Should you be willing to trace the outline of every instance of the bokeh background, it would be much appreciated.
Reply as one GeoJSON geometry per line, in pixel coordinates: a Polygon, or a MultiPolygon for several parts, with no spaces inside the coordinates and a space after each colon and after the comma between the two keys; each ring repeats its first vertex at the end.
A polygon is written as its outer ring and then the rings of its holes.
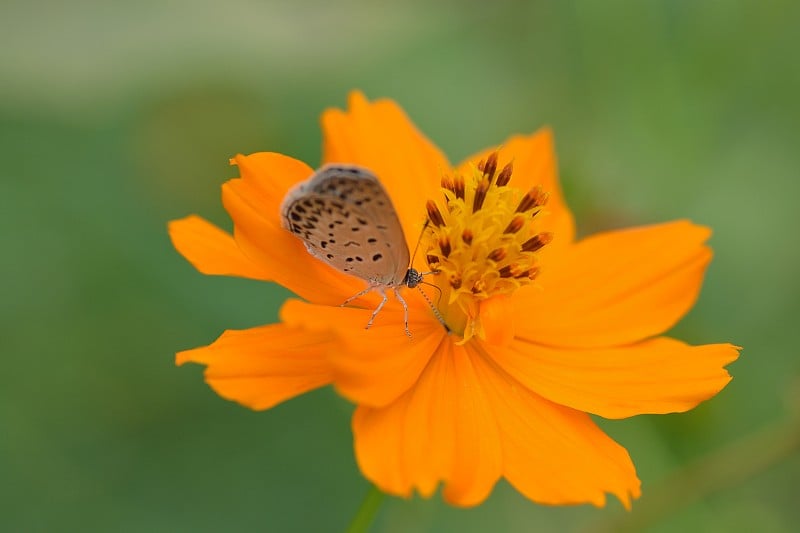
{"type": "Polygon", "coordinates": [[[200,366],[174,367],[173,352],[211,342],[225,328],[245,328],[273,321],[286,292],[267,283],[202,276],[172,250],[165,222],[195,212],[229,228],[218,194],[221,183],[237,173],[226,161],[237,152],[280,151],[316,165],[320,155],[319,113],[327,106],[342,106],[350,88],[396,99],[454,162],[515,132],[529,132],[548,123],[555,131],[564,187],[583,233],[686,217],[713,227],[715,255],[698,305],[674,332],[692,343],[733,341],[746,349],[730,370],[736,378],[719,396],[686,414],[599,423],[632,453],[645,493],[628,514],[613,500],[606,509],[534,506],[501,482],[485,505],[467,510],[449,508],[439,499],[388,500],[373,531],[792,531],[800,521],[800,369],[796,339],[800,322],[800,68],[800,4],[789,1],[368,2],[363,1],[77,2],[3,0],[0,7],[0,232],[2,245],[0,311],[0,531],[338,531],[344,529],[368,488],[353,461],[349,423],[351,406],[326,388],[259,414],[220,399],[203,382],[200,366]]]}

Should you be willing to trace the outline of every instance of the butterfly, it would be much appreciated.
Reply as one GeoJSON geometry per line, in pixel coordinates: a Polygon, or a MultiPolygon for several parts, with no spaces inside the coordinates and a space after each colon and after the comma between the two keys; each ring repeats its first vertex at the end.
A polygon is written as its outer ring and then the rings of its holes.
{"type": "MultiPolygon", "coordinates": [[[[411,258],[402,227],[390,198],[376,176],[365,168],[344,164],[328,164],[317,170],[310,178],[296,186],[286,194],[281,206],[282,225],[301,240],[311,255],[338,270],[364,280],[368,285],[364,290],[347,299],[342,307],[374,290],[382,296],[382,300],[369,319],[366,328],[370,328],[378,314],[388,301],[387,291],[391,290],[403,307],[406,335],[411,336],[408,326],[408,305],[400,293],[402,287],[416,288],[423,280],[423,276],[430,273],[422,273],[411,266],[411,258]]],[[[437,317],[444,324],[440,314],[423,293],[437,317]]]]}

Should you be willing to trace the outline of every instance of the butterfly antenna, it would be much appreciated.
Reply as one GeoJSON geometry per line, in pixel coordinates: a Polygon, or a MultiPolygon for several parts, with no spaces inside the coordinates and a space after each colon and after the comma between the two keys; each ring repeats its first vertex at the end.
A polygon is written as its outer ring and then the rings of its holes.
{"type": "MultiPolygon", "coordinates": [[[[424,284],[430,286],[433,288],[438,291],[436,306],[437,306],[437,308],[441,301],[442,295],[443,294],[441,288],[434,284],[428,282],[422,281],[419,283],[424,284]]],[[[433,271],[429,273],[437,273],[440,271],[433,271]]]]}
{"type": "Polygon", "coordinates": [[[451,331],[437,307],[433,303],[428,296],[422,289],[419,285],[417,288],[424,298],[433,312],[437,319],[442,325],[449,334],[451,331]]]}
{"type": "MultiPolygon", "coordinates": [[[[428,304],[437,319],[442,325],[449,335],[451,331],[437,307],[419,285],[416,286],[428,304]]],[[[422,238],[430,223],[430,219],[426,218],[410,260],[409,270],[413,269],[414,259],[415,259],[421,243],[422,238]]],[[[422,276],[440,272],[437,270],[433,270],[428,272],[416,273],[419,277],[419,282],[433,287],[439,291],[439,300],[441,297],[441,289],[435,285],[422,281],[422,276]]]]}
{"type": "Polygon", "coordinates": [[[420,246],[422,238],[430,223],[430,219],[426,218],[413,252],[410,262],[410,267],[413,267],[414,261],[415,258],[420,246]]]}

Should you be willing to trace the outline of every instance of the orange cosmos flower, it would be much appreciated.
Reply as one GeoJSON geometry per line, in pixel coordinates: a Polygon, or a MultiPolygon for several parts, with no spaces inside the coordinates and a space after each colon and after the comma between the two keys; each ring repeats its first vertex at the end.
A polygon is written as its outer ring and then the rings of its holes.
{"type": "Polygon", "coordinates": [[[416,129],[394,101],[367,101],[361,93],[351,94],[348,111],[328,110],[323,114],[324,162],[353,163],[376,173],[392,200],[411,250],[428,218],[415,268],[439,271],[425,279],[439,288],[433,298],[450,332],[443,327],[418,290],[403,290],[410,309],[410,339],[405,332],[402,307],[392,297],[370,330],[363,328],[380,298],[372,292],[345,308],[339,305],[364,288],[364,281],[337,271],[309,254],[300,240],[281,227],[279,207],[288,190],[314,173],[305,163],[273,152],[234,157],[241,176],[223,185],[223,202],[234,223],[233,236],[194,215],[169,224],[174,246],[201,272],[277,282],[300,296],[284,304],[280,323],[242,331],[227,331],[212,345],[177,353],[178,365],[189,361],[206,365],[205,380],[219,395],[254,409],[267,409],[298,394],[330,384],[357,405],[352,424],[357,462],[364,475],[387,494],[430,496],[441,482],[446,501],[464,507],[481,503],[502,476],[532,501],[550,504],[590,503],[604,506],[606,492],[614,495],[628,508],[641,491],[629,453],[598,428],[588,413],[615,419],[639,414],[685,412],[720,391],[731,378],[723,367],[738,357],[738,348],[729,344],[693,346],[659,335],[676,323],[695,302],[712,251],[704,244],[711,232],[686,220],[610,232],[575,241],[573,220],[558,185],[551,132],[545,129],[529,136],[515,136],[455,167],[416,129]]]}

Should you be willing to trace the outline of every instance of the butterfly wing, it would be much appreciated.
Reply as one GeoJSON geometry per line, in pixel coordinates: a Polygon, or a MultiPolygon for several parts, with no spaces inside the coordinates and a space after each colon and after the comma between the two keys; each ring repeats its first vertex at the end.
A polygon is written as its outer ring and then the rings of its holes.
{"type": "Polygon", "coordinates": [[[311,177],[286,195],[281,208],[283,226],[302,240],[311,254],[340,271],[356,276],[369,282],[392,286],[401,284],[409,267],[410,255],[397,214],[387,193],[376,177],[369,171],[360,167],[336,164],[324,166],[311,177]]]}

